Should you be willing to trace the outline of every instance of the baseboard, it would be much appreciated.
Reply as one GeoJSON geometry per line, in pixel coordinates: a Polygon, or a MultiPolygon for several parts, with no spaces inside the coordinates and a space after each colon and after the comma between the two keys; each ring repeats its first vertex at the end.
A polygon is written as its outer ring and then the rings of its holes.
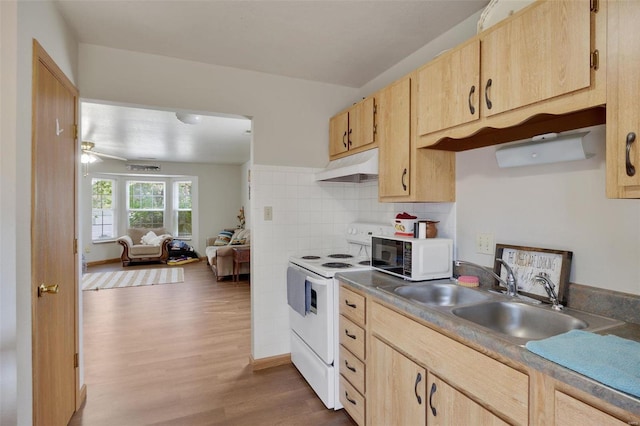
{"type": "Polygon", "coordinates": [[[85,404],[87,397],[87,388],[86,384],[83,384],[80,388],[77,402],[76,403],[76,411],[77,411],[85,404]]]}
{"type": "Polygon", "coordinates": [[[264,358],[258,359],[254,359],[252,355],[250,355],[250,363],[252,367],[253,371],[257,371],[275,367],[282,365],[291,364],[291,354],[290,353],[264,358]]]}
{"type": "Polygon", "coordinates": [[[121,262],[121,259],[119,258],[114,258],[112,259],[108,259],[95,261],[87,262],[87,266],[94,266],[106,264],[116,263],[121,262]]]}

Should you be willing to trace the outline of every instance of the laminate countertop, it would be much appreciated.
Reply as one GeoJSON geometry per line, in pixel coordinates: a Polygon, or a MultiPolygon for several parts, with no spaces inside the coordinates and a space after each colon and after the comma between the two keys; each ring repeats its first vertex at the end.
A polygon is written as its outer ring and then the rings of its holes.
{"type": "MultiPolygon", "coordinates": [[[[378,299],[408,314],[447,332],[450,336],[456,336],[467,342],[474,344],[536,370],[631,413],[640,416],[640,399],[612,388],[557,364],[535,354],[505,337],[487,330],[469,321],[459,318],[443,309],[434,308],[413,302],[378,288],[388,286],[411,283],[381,272],[369,270],[337,273],[336,277],[342,282],[378,299]]],[[[618,325],[596,333],[609,334],[640,342],[640,325],[621,321],[618,325]]],[[[449,279],[435,281],[450,283],[449,279]]]]}

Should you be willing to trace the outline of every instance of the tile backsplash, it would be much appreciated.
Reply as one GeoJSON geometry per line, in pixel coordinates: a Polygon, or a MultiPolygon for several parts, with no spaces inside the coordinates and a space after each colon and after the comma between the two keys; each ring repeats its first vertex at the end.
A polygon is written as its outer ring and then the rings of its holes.
{"type": "Polygon", "coordinates": [[[251,175],[252,270],[252,320],[254,355],[257,359],[289,352],[288,307],[286,301],[286,270],[289,257],[301,253],[336,251],[346,249],[345,231],[348,225],[356,221],[392,224],[396,214],[405,211],[421,218],[438,221],[438,237],[455,238],[455,203],[379,203],[378,198],[378,181],[360,184],[352,183],[316,182],[313,177],[317,169],[289,167],[259,166],[253,165],[251,175]],[[268,221],[265,216],[265,207],[271,207],[272,219],[268,221]]]}

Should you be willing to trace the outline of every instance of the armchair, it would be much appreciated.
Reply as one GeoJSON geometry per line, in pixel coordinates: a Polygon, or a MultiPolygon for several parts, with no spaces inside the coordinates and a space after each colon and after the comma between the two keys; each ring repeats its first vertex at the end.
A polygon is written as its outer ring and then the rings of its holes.
{"type": "Polygon", "coordinates": [[[169,245],[172,240],[172,237],[165,228],[156,228],[152,229],[142,228],[129,228],[126,235],[119,238],[115,241],[124,247],[121,255],[121,259],[123,266],[128,266],[132,263],[137,262],[158,261],[163,263],[167,262],[169,255],[169,245]]]}

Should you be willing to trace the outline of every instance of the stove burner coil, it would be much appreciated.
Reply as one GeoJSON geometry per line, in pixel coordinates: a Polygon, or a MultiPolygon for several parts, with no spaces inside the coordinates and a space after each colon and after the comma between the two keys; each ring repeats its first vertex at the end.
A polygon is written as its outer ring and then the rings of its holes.
{"type": "Polygon", "coordinates": [[[365,261],[361,261],[360,260],[359,265],[370,266],[371,264],[372,263],[368,260],[363,260],[365,261]]]}
{"type": "Polygon", "coordinates": [[[330,262],[322,264],[323,267],[330,268],[348,268],[354,266],[352,265],[347,263],[341,262],[330,262]]]}
{"type": "Polygon", "coordinates": [[[303,256],[300,258],[307,260],[316,260],[320,259],[320,256],[310,255],[306,255],[308,256],[303,256]]]}
{"type": "Polygon", "coordinates": [[[338,259],[343,259],[352,258],[353,256],[349,254],[343,254],[337,253],[339,254],[331,254],[326,257],[338,259]]]}

